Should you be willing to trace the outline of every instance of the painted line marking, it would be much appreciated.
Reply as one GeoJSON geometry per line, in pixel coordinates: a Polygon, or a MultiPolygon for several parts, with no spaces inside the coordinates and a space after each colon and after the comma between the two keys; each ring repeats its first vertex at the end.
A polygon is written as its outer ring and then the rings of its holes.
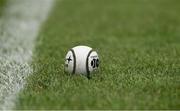
{"type": "Polygon", "coordinates": [[[33,71],[29,64],[31,61],[35,38],[39,35],[38,34],[40,27],[43,22],[47,17],[50,10],[53,4],[54,0],[8,0],[5,8],[1,18],[0,19],[0,109],[4,110],[11,109],[15,106],[15,103],[16,97],[18,93],[23,87],[25,83],[25,79],[28,75],[32,73],[33,71]]]}

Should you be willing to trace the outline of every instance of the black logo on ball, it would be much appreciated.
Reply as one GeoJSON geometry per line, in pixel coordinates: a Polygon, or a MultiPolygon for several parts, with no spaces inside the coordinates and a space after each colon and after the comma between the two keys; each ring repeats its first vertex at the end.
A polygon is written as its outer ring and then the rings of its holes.
{"type": "Polygon", "coordinates": [[[66,57],[67,64],[66,62],[65,67],[68,67],[68,65],[72,60],[70,55],[67,59],[66,57]]]}
{"type": "Polygon", "coordinates": [[[94,68],[99,67],[99,59],[93,59],[91,62],[91,66],[94,68]]]}

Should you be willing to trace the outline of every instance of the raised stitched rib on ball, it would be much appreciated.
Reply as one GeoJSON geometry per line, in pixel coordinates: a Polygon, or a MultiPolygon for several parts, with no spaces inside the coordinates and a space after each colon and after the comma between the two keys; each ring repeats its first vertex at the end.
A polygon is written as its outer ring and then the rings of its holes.
{"type": "Polygon", "coordinates": [[[88,63],[89,59],[90,54],[94,51],[92,50],[90,50],[87,56],[86,61],[86,66],[87,78],[90,79],[90,77],[89,64],[88,65],[89,61],[88,63]]]}
{"type": "Polygon", "coordinates": [[[72,74],[75,74],[76,68],[76,57],[75,53],[73,49],[70,49],[70,50],[72,53],[74,60],[73,69],[72,74]]]}

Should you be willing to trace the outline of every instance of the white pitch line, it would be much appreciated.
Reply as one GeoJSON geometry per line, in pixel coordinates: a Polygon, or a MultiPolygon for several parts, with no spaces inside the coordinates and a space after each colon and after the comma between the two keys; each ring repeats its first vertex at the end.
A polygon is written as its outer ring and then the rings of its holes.
{"type": "Polygon", "coordinates": [[[8,0],[6,6],[2,15],[0,19],[0,110],[4,110],[11,109],[14,107],[17,94],[23,87],[25,83],[25,78],[33,71],[29,64],[31,61],[32,54],[35,38],[37,37],[40,27],[42,23],[47,17],[49,11],[52,6],[54,0],[8,0]]]}

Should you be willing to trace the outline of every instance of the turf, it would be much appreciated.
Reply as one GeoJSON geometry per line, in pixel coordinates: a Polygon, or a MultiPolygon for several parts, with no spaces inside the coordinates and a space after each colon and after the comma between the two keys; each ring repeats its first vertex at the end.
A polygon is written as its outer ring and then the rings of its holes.
{"type": "Polygon", "coordinates": [[[22,90],[16,103],[16,109],[180,109],[180,36],[180,16],[179,12],[180,8],[180,0],[75,0],[57,0],[57,2],[49,17],[49,18],[43,26],[36,43],[32,65],[34,72],[27,80],[27,84],[23,90],[22,90]],[[72,76],[64,73],[64,58],[67,50],[77,45],[87,45],[93,47],[99,53],[101,61],[101,67],[93,76],[91,80],[89,80],[84,76],[72,76]]]}
{"type": "Polygon", "coordinates": [[[2,12],[6,1],[4,0],[0,0],[0,17],[2,14],[2,12]]]}

